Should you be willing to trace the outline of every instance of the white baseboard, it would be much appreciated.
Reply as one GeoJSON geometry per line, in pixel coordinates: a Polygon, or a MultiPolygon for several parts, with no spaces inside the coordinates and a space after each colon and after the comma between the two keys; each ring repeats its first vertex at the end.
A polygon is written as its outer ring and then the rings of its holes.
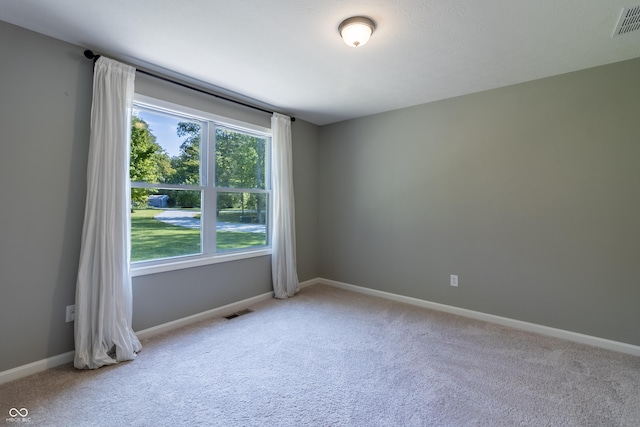
{"type": "MultiPolygon", "coordinates": [[[[206,319],[225,316],[248,307],[259,302],[273,298],[273,292],[268,292],[263,294],[200,313],[156,326],[136,332],[139,339],[149,338],[149,337],[188,325],[206,319]]],[[[55,367],[74,361],[75,351],[71,351],[66,353],[54,356],[4,371],[0,372],[0,384],[2,384],[37,373],[55,367]]]]}
{"type": "Polygon", "coordinates": [[[246,308],[254,304],[273,298],[273,292],[268,292],[263,294],[236,302],[187,317],[179,319],[156,326],[136,332],[138,339],[144,339],[185,326],[200,321],[216,317],[223,317],[246,308]]]}
{"type": "Polygon", "coordinates": [[[324,279],[319,278],[316,278],[308,280],[299,283],[299,288],[302,289],[306,287],[322,283],[326,283],[327,282],[322,280],[324,279]]]}
{"type": "Polygon", "coordinates": [[[55,367],[68,363],[73,362],[75,354],[74,350],[69,352],[54,356],[4,371],[0,372],[0,384],[2,384],[46,370],[55,367]]]}
{"type": "Polygon", "coordinates": [[[579,343],[636,356],[640,356],[640,346],[615,341],[532,323],[494,315],[461,308],[400,295],[327,279],[318,278],[311,280],[312,284],[323,284],[347,290],[426,308],[453,314],[510,327],[517,329],[568,340],[579,343]]]}
{"type": "MultiPolygon", "coordinates": [[[[299,283],[301,289],[313,285],[322,284],[426,308],[511,327],[518,329],[563,339],[636,356],[640,356],[640,346],[633,345],[559,329],[456,307],[363,287],[328,279],[316,278],[299,283]]],[[[227,315],[269,299],[273,297],[273,293],[269,292],[260,295],[190,316],[136,332],[139,339],[143,339],[203,320],[227,315]]],[[[58,366],[74,361],[75,352],[71,351],[66,353],[54,356],[8,370],[0,372],[0,384],[2,384],[58,366]]]]}
{"type": "MultiPolygon", "coordinates": [[[[273,298],[274,292],[268,292],[263,294],[233,303],[197,314],[183,318],[136,332],[138,339],[144,339],[162,333],[166,332],[203,320],[216,317],[222,317],[244,309],[254,304],[273,298]]],[[[302,288],[317,284],[323,281],[319,278],[315,278],[299,283],[299,287],[302,288]]]]}
{"type": "MultiPolygon", "coordinates": [[[[162,333],[166,332],[203,320],[216,317],[222,317],[246,308],[254,304],[273,298],[273,292],[268,292],[263,294],[217,308],[200,313],[136,332],[138,339],[144,339],[162,333]]],[[[302,288],[323,282],[320,278],[315,278],[299,283],[299,287],[302,288]]]]}

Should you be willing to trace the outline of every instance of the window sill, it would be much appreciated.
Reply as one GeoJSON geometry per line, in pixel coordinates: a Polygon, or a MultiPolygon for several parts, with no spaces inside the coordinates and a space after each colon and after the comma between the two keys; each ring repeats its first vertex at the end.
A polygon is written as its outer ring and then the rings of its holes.
{"type": "Polygon", "coordinates": [[[147,275],[171,271],[202,266],[251,258],[271,255],[273,251],[269,248],[266,248],[248,252],[237,252],[213,256],[187,259],[173,260],[168,261],[158,264],[135,266],[132,265],[130,271],[132,277],[142,276],[147,275]]]}

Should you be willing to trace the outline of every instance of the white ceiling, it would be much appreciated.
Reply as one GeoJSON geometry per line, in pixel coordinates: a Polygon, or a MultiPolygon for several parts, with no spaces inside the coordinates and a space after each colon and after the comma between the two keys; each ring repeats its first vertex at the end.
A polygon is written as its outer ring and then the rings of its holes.
{"type": "Polygon", "coordinates": [[[640,0],[238,0],[54,0],[3,0],[0,4],[0,19],[75,44],[152,71],[160,72],[211,88],[223,88],[222,92],[238,94],[274,109],[320,125],[629,59],[640,56],[640,30],[614,39],[612,35],[623,8],[636,6],[640,0]],[[337,27],[342,20],[353,15],[370,16],[378,26],[368,45],[350,49],[339,37],[337,27]]]}

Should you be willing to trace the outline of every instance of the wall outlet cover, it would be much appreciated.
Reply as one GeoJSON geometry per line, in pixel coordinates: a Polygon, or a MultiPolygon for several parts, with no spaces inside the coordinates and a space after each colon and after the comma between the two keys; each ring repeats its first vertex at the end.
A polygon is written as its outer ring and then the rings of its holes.
{"type": "Polygon", "coordinates": [[[75,305],[70,305],[66,307],[66,322],[73,322],[75,319],[75,305]]]}
{"type": "Polygon", "coordinates": [[[458,276],[456,275],[450,275],[450,286],[457,287],[458,287],[458,276]]]}

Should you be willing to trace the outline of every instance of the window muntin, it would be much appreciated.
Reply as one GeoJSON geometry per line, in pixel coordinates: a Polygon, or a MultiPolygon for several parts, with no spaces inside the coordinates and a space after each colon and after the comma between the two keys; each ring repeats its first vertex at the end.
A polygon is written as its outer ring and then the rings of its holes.
{"type": "Polygon", "coordinates": [[[169,110],[163,105],[135,102],[132,123],[131,176],[132,207],[131,224],[132,231],[131,258],[134,267],[169,263],[192,258],[214,258],[218,255],[251,251],[269,248],[269,212],[271,195],[269,181],[270,135],[233,121],[229,123],[205,113],[194,117],[192,110],[175,106],[169,110]],[[135,134],[145,131],[149,140],[138,151],[134,144],[135,134]],[[135,163],[142,160],[155,163],[146,170],[135,163]]]}

